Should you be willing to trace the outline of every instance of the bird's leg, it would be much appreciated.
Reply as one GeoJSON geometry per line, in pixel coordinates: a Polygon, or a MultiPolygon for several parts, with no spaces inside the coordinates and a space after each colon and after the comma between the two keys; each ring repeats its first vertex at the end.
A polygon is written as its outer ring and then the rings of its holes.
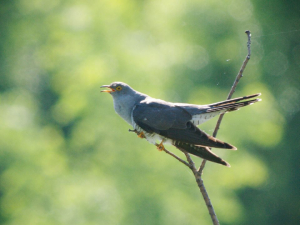
{"type": "Polygon", "coordinates": [[[158,150],[161,151],[165,150],[163,143],[164,141],[163,139],[160,144],[156,144],[158,150]]]}
{"type": "Polygon", "coordinates": [[[145,132],[140,132],[138,135],[139,138],[146,138],[145,134],[143,133],[145,132]]]}
{"type": "Polygon", "coordinates": [[[132,130],[130,129],[127,131],[132,132],[133,132],[137,134],[139,138],[146,138],[145,134],[143,133],[145,132],[138,132],[136,129],[132,130]]]}
{"type": "Polygon", "coordinates": [[[132,130],[130,129],[127,131],[137,133],[137,130],[136,129],[132,130]]]}

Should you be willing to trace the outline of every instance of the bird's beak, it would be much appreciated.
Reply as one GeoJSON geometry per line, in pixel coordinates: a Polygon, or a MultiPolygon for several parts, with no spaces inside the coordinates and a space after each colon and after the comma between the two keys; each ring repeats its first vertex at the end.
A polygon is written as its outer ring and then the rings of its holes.
{"type": "Polygon", "coordinates": [[[108,85],[104,85],[99,88],[110,88],[110,90],[103,90],[100,92],[105,92],[110,93],[116,91],[113,89],[108,85]]]}

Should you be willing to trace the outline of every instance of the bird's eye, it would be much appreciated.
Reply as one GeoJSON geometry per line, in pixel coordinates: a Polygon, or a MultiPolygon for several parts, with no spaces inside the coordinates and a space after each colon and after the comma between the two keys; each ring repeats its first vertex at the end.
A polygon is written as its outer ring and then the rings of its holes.
{"type": "Polygon", "coordinates": [[[121,86],[117,86],[116,89],[118,91],[122,90],[122,87],[121,86]]]}

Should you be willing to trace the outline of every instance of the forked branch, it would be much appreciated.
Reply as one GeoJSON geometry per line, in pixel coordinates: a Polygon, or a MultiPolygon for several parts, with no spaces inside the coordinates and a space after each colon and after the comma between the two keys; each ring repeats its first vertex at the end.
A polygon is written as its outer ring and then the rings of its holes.
{"type": "MultiPolygon", "coordinates": [[[[187,161],[183,160],[179,157],[172,153],[166,149],[164,149],[165,152],[173,157],[185,165],[192,170],[198,186],[203,197],[214,225],[219,225],[219,222],[210,199],[203,182],[202,175],[206,162],[206,160],[203,160],[199,168],[200,169],[196,169],[195,165],[192,159],[191,158],[189,153],[185,152],[184,153],[186,157],[187,161]]],[[[247,45],[248,53],[237,75],[228,95],[227,100],[231,98],[241,77],[243,76],[243,72],[246,67],[247,64],[250,59],[251,53],[250,44],[251,46],[251,34],[248,30],[244,33],[246,33],[248,38],[247,45]]],[[[213,137],[217,137],[216,136],[220,127],[221,122],[224,116],[224,114],[220,115],[213,133],[213,137]]],[[[134,132],[138,134],[139,133],[135,130],[128,130],[134,132]]]]}

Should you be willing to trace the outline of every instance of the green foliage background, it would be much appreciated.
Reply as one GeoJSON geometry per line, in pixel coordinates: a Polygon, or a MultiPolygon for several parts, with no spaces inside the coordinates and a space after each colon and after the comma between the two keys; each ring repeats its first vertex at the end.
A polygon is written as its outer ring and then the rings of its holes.
{"type": "MultiPolygon", "coordinates": [[[[218,137],[238,147],[236,152],[215,149],[214,151],[232,165],[231,169],[210,163],[205,167],[204,180],[221,224],[298,224],[300,219],[299,138],[300,93],[299,70],[300,63],[299,1],[225,0],[221,1],[187,0],[122,0],[74,1],[11,0],[0,2],[0,223],[9,225],[30,224],[79,224],[174,224],[211,224],[209,215],[190,171],[168,155],[158,152],[155,147],[126,131],[131,127],[114,113],[111,96],[100,92],[99,86],[116,81],[124,81],[134,88],[155,97],[171,101],[204,104],[224,100],[247,53],[245,29],[252,31],[252,56],[234,97],[261,92],[263,101],[254,105],[226,115],[221,126],[218,137]]],[[[208,133],[212,133],[216,119],[200,126],[208,133]]],[[[182,156],[180,152],[170,147],[173,152],[182,156]]],[[[194,159],[200,165],[201,159],[194,159]]]]}

